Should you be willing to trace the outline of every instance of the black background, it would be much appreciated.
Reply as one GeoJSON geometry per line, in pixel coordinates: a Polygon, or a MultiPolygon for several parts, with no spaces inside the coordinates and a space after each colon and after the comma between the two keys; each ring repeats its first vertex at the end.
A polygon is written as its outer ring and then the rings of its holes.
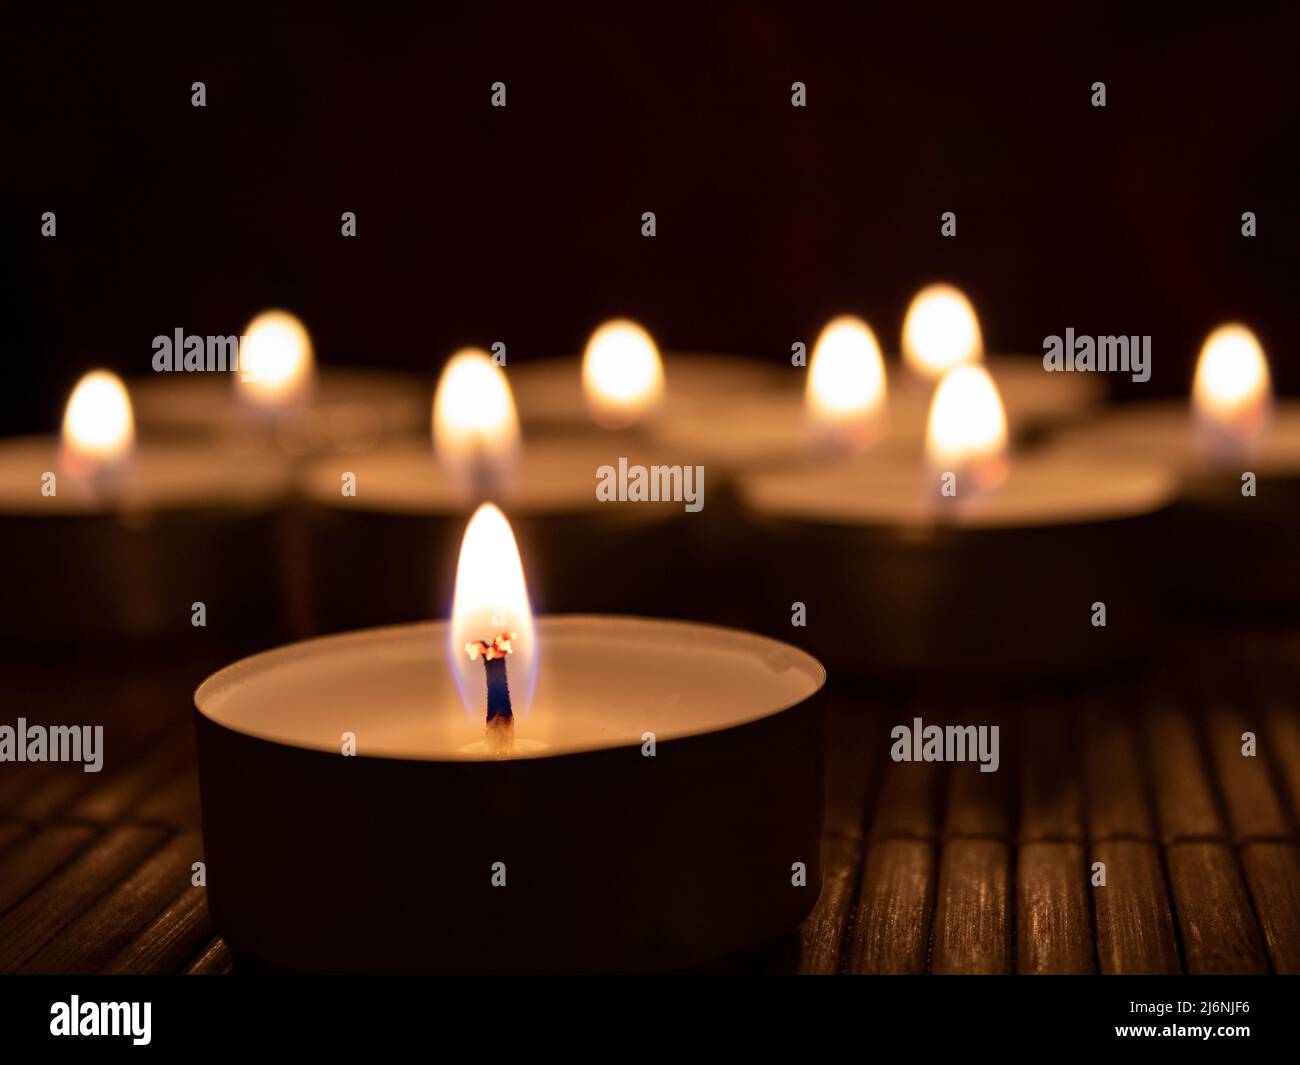
{"type": "Polygon", "coordinates": [[[49,9],[22,17],[9,36],[4,218],[16,253],[0,431],[54,427],[69,386],[92,364],[147,373],[156,333],[237,333],[258,310],[281,304],[305,319],[323,363],[357,362],[430,371],[458,346],[506,341],[512,362],[579,350],[591,327],[615,312],[640,318],[666,349],[733,351],[781,361],[835,312],[862,313],[893,351],[908,299],[926,281],[950,279],[972,295],[990,349],[1040,352],[1046,333],[1152,334],[1155,372],[1149,385],[1112,382],[1127,397],[1184,391],[1200,339],[1220,320],[1239,317],[1258,329],[1281,389],[1300,390],[1295,334],[1300,239],[1298,5],[952,5],[888,3],[837,8],[735,3],[680,6],[625,2],[601,7],[485,4],[248,15],[49,9]],[[958,212],[958,238],[939,237],[942,211],[958,212]],[[40,237],[40,213],[57,212],[58,237],[40,237]],[[1259,237],[1240,236],[1242,211],[1257,212],[1259,237]],[[495,80],[508,83],[508,108],[489,107],[495,80]],[[358,213],[358,237],[340,236],[342,211],[358,213]],[[807,108],[790,107],[792,81],[807,82],[807,108]],[[644,210],[657,212],[658,237],[639,235],[644,210]],[[1089,105],[1094,80],[1107,83],[1108,107],[1089,105]],[[207,108],[190,106],[194,80],[207,83],[207,108]]]}

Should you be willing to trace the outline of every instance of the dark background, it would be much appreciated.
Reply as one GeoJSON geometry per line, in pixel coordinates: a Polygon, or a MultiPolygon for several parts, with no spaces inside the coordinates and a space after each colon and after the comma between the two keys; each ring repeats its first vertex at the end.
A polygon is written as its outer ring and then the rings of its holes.
{"type": "Polygon", "coordinates": [[[843,10],[766,3],[683,6],[626,2],[615,7],[446,5],[399,13],[214,15],[52,11],[22,18],[9,36],[4,218],[15,254],[0,431],[54,427],[70,384],[93,364],[146,373],[156,333],[236,333],[264,307],[285,305],[305,319],[323,363],[358,362],[429,370],[460,344],[506,341],[512,362],[579,350],[592,326],[615,312],[640,318],[666,349],[725,350],[783,361],[834,312],[859,312],[894,351],[907,300],[926,281],[950,279],[972,295],[991,350],[1039,351],[1048,332],[1152,334],[1155,370],[1150,385],[1111,382],[1128,397],[1184,391],[1200,339],[1223,318],[1241,318],[1258,329],[1282,390],[1300,391],[1294,312],[1300,292],[1298,6],[1185,8],[1181,5],[859,5],[843,10]],[[958,238],[939,237],[940,212],[957,211],[958,238]],[[494,80],[508,83],[508,108],[488,106],[494,80]],[[1242,211],[1257,212],[1259,237],[1240,236],[1242,211]],[[58,237],[40,238],[43,210],[57,212],[58,237]],[[640,214],[657,212],[658,237],[640,237],[640,214]],[[358,213],[358,237],[340,236],[342,211],[358,213]],[[807,82],[808,107],[790,107],[793,80],[807,82]],[[1092,81],[1106,81],[1108,107],[1090,107],[1092,81]],[[207,83],[207,108],[190,106],[192,81],[207,83]]]}

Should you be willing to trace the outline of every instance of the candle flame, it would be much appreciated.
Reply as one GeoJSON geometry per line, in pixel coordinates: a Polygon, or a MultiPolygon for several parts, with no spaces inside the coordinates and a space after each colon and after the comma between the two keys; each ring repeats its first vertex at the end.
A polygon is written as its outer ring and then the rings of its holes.
{"type": "Polygon", "coordinates": [[[62,426],[60,460],[65,469],[75,477],[93,479],[111,472],[130,458],[135,435],[132,406],[125,385],[117,375],[103,369],[84,374],[73,391],[66,406],[62,426]]]}
{"type": "Polygon", "coordinates": [[[969,480],[978,489],[994,488],[1006,478],[1007,421],[1001,400],[992,378],[982,366],[960,365],[948,372],[938,385],[930,408],[926,440],[926,457],[932,471],[958,473],[958,494],[964,490],[963,480],[969,480]]]}
{"type": "Polygon", "coordinates": [[[652,338],[642,327],[629,320],[619,319],[605,323],[593,333],[585,349],[582,368],[583,388],[589,412],[596,423],[607,430],[625,428],[642,419],[660,403],[664,389],[664,373],[660,354],[652,338]]]}
{"type": "Polygon", "coordinates": [[[878,439],[886,395],[886,383],[884,363],[876,337],[867,324],[857,317],[845,315],[835,318],[824,327],[813,349],[805,394],[805,411],[816,438],[846,452],[862,450],[878,439]]]}
{"type": "Polygon", "coordinates": [[[1200,353],[1194,377],[1192,400],[1195,418],[1202,442],[1213,454],[1222,455],[1248,450],[1267,431],[1272,409],[1272,389],[1268,362],[1260,344],[1251,330],[1237,322],[1216,328],[1206,340],[1200,353]]]}
{"type": "Polygon", "coordinates": [[[926,379],[937,380],[954,367],[983,359],[983,343],[979,323],[971,303],[959,289],[945,284],[935,284],[922,289],[913,299],[905,317],[902,342],[904,361],[913,372],[926,379]]]}
{"type": "Polygon", "coordinates": [[[277,410],[305,403],[310,395],[314,379],[314,356],[310,336],[300,320],[286,311],[271,310],[257,316],[246,328],[241,342],[239,384],[241,396],[254,407],[270,410],[277,410]]]}
{"type": "Polygon", "coordinates": [[[486,712],[486,684],[483,655],[468,654],[468,647],[491,647],[502,638],[508,639],[507,667],[512,708],[516,717],[527,713],[532,701],[538,660],[535,629],[520,555],[510,524],[499,508],[487,502],[478,507],[464,533],[457,569],[447,650],[463,705],[472,719],[483,720],[486,712]]]}
{"type": "Polygon", "coordinates": [[[505,374],[486,352],[476,349],[465,349],[452,355],[441,376],[434,396],[432,426],[435,452],[449,476],[481,494],[489,494],[499,489],[513,468],[520,448],[520,429],[512,393],[505,374]]]}

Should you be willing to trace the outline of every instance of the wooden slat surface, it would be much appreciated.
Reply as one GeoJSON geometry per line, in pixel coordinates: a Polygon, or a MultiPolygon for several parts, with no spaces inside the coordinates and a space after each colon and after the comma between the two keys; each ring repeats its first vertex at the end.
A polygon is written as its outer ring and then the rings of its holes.
{"type": "MultiPolygon", "coordinates": [[[[850,685],[832,689],[829,709],[822,895],[797,935],[711,967],[719,972],[880,973],[1296,973],[1300,971],[1300,731],[1298,637],[1265,636],[1228,655],[1192,644],[1146,673],[1058,694],[889,690],[850,685]],[[1001,764],[997,773],[979,773],[977,766],[892,761],[890,729],[919,717],[927,724],[999,725],[1001,764]],[[1241,733],[1257,735],[1257,757],[1243,757],[1241,733]],[[1105,886],[1092,883],[1097,862],[1104,864],[1105,886]],[[1184,677],[1183,661],[1201,663],[1184,677]]],[[[189,696],[210,664],[188,661],[158,675],[141,668],[91,670],[61,683],[46,665],[0,666],[0,680],[31,709],[29,721],[102,721],[109,753],[103,773],[86,774],[77,766],[38,764],[0,767],[0,971],[221,974],[241,969],[209,921],[204,889],[190,884],[190,865],[203,856],[189,696]]]]}

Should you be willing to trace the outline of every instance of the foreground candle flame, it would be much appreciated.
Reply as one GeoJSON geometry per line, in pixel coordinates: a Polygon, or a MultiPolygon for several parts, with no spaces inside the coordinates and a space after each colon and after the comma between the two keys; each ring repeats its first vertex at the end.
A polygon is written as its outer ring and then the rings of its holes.
{"type": "Polygon", "coordinates": [[[310,337],[302,323],[293,314],[273,309],[258,316],[246,327],[241,343],[239,385],[241,398],[256,407],[274,410],[302,404],[309,398],[314,378],[314,357],[310,337]]]}
{"type": "Polygon", "coordinates": [[[1261,346],[1251,330],[1237,322],[1216,328],[1205,341],[1197,363],[1192,392],[1193,409],[1202,443],[1214,454],[1223,457],[1247,451],[1267,430],[1272,410],[1272,391],[1269,367],[1261,346]]]}
{"type": "Polygon", "coordinates": [[[434,397],[432,425],[435,451],[448,475],[479,496],[491,495],[499,490],[515,464],[520,446],[520,430],[514,402],[505,374],[486,353],[477,349],[465,349],[452,356],[441,376],[434,397]]]}
{"type": "Polygon", "coordinates": [[[456,577],[447,651],[465,709],[472,718],[484,721],[488,750],[498,754],[513,736],[512,717],[526,713],[531,705],[538,661],[535,630],[520,555],[508,520],[496,506],[487,502],[479,507],[468,524],[462,543],[456,577]]]}
{"type": "Polygon", "coordinates": [[[75,477],[94,480],[108,476],[128,460],[132,451],[135,434],[132,407],[125,385],[119,377],[109,371],[97,370],[83,376],[74,389],[66,405],[62,427],[60,461],[63,468],[75,477]]]}
{"type": "Polygon", "coordinates": [[[828,323],[819,336],[812,353],[805,396],[805,410],[816,439],[842,450],[857,451],[869,446],[879,435],[886,395],[886,382],[883,358],[877,340],[867,324],[855,316],[840,316],[828,323]]]}
{"type": "Polygon", "coordinates": [[[951,472],[957,474],[956,492],[960,496],[970,485],[979,490],[995,487],[1006,478],[1007,423],[1002,403],[993,379],[982,366],[957,366],[944,377],[936,390],[930,409],[926,440],[926,457],[932,472],[942,475],[951,472]]]}
{"type": "Polygon", "coordinates": [[[653,340],[645,330],[630,320],[618,319],[606,323],[594,332],[585,349],[582,367],[583,390],[589,412],[596,423],[607,430],[625,428],[642,419],[660,403],[664,389],[664,372],[659,352],[653,340]]]}
{"type": "Polygon", "coordinates": [[[904,321],[902,344],[904,360],[911,370],[924,378],[936,380],[958,365],[981,360],[983,356],[983,343],[979,324],[972,305],[961,291],[951,285],[938,284],[925,287],[911,302],[904,321]]]}

